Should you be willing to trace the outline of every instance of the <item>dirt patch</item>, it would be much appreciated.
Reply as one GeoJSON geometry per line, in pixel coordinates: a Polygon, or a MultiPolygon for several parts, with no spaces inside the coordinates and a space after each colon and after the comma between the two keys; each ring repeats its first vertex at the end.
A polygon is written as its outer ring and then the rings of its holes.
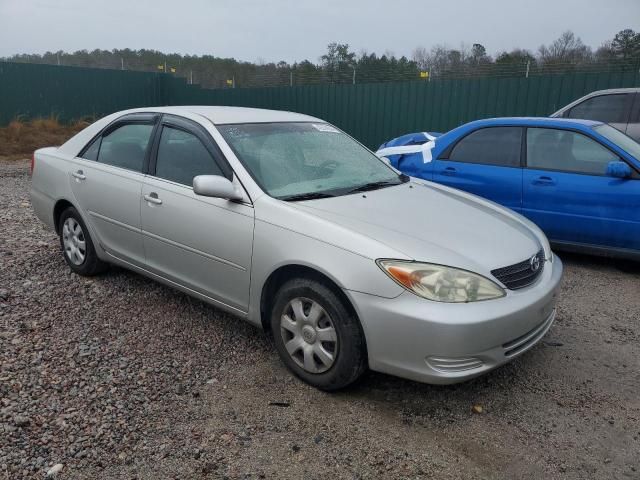
{"type": "Polygon", "coordinates": [[[53,118],[49,119],[37,119],[25,122],[19,120],[15,120],[5,127],[0,127],[0,157],[4,157],[9,160],[13,160],[29,156],[36,150],[43,147],[61,145],[74,135],[89,125],[91,121],[78,121],[68,125],[63,125],[53,118]]]}

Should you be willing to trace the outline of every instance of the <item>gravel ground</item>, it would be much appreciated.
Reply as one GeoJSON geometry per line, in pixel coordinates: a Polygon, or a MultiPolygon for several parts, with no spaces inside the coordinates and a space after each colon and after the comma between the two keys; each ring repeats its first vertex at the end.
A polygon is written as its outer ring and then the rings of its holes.
{"type": "Polygon", "coordinates": [[[125,270],[114,268],[102,276],[89,280],[72,274],[63,261],[57,238],[40,224],[29,206],[27,162],[0,162],[0,479],[43,478],[54,463],[64,465],[58,478],[178,479],[193,478],[570,478],[640,478],[640,302],[639,273],[625,273],[596,258],[565,256],[566,271],[557,321],[542,343],[512,363],[472,382],[447,387],[429,386],[373,373],[345,392],[330,395],[312,389],[289,375],[262,332],[205,304],[125,270]]]}

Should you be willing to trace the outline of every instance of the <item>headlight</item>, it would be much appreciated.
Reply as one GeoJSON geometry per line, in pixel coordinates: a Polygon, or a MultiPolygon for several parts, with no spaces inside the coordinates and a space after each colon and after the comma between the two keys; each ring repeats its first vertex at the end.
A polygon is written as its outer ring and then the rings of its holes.
{"type": "Polygon", "coordinates": [[[495,299],[505,296],[505,291],[494,282],[480,275],[468,271],[440,265],[398,260],[378,260],[377,263],[383,271],[403,287],[424,298],[435,301],[453,303],[461,303],[495,299]]]}

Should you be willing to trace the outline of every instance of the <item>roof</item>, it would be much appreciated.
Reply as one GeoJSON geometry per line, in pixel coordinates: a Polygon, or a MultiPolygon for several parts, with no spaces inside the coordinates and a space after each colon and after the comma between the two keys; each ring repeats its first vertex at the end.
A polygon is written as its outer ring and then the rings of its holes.
{"type": "Polygon", "coordinates": [[[533,126],[537,125],[562,127],[569,128],[573,127],[580,128],[589,128],[600,125],[604,122],[580,119],[555,118],[545,117],[500,117],[473,121],[463,125],[462,127],[469,127],[505,125],[524,126],[533,126]]]}
{"type": "Polygon", "coordinates": [[[626,93],[631,93],[640,92],[640,87],[633,87],[631,88],[619,88],[605,89],[592,92],[581,98],[583,98],[605,94],[626,93]]]}
{"type": "Polygon", "coordinates": [[[149,112],[165,113],[183,116],[200,116],[218,125],[240,123],[301,122],[312,122],[325,123],[322,120],[306,115],[291,112],[240,107],[218,106],[169,106],[167,107],[144,107],[115,112],[102,118],[83,130],[59,147],[60,152],[75,156],[82,150],[89,140],[108,124],[118,118],[130,113],[149,112]]]}
{"type": "Polygon", "coordinates": [[[223,106],[172,106],[170,107],[157,107],[153,108],[135,109],[138,111],[153,111],[178,115],[188,113],[199,115],[208,119],[215,124],[254,123],[287,122],[307,122],[312,121],[325,123],[324,121],[307,115],[284,111],[252,108],[223,106]]]}

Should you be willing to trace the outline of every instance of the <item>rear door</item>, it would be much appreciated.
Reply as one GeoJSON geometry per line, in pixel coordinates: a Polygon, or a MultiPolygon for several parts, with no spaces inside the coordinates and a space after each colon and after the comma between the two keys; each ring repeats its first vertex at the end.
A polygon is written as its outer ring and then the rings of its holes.
{"type": "Polygon", "coordinates": [[[638,207],[640,192],[640,180],[633,178],[623,179],[606,176],[608,162],[621,160],[616,154],[592,138],[576,131],[546,128],[528,128],[526,136],[526,161],[527,167],[524,171],[524,203],[523,214],[539,225],[551,241],[610,247],[640,249],[640,211],[638,207]]]}
{"type": "Polygon", "coordinates": [[[132,114],[124,117],[113,123],[84,149],[71,166],[69,173],[72,190],[83,216],[94,229],[100,243],[106,252],[139,266],[144,266],[145,259],[140,228],[140,198],[145,166],[148,160],[150,142],[157,118],[155,114],[132,114]]]}
{"type": "Polygon", "coordinates": [[[605,94],[589,98],[570,109],[563,117],[568,118],[594,120],[606,123],[623,132],[627,131],[627,126],[632,105],[636,93],[617,93],[615,94],[605,94]]]}
{"type": "Polygon", "coordinates": [[[523,128],[516,126],[506,126],[504,127],[488,127],[475,130],[457,142],[454,146],[447,149],[433,163],[433,180],[489,199],[517,211],[522,209],[522,178],[521,157],[523,128]]]}
{"type": "Polygon", "coordinates": [[[233,172],[207,132],[195,122],[179,117],[164,115],[155,141],[149,175],[145,179],[142,191],[141,217],[147,268],[157,274],[242,312],[248,311],[250,273],[254,223],[254,209],[250,203],[195,195],[193,188],[193,178],[198,175],[220,175],[233,180],[233,172]]]}

